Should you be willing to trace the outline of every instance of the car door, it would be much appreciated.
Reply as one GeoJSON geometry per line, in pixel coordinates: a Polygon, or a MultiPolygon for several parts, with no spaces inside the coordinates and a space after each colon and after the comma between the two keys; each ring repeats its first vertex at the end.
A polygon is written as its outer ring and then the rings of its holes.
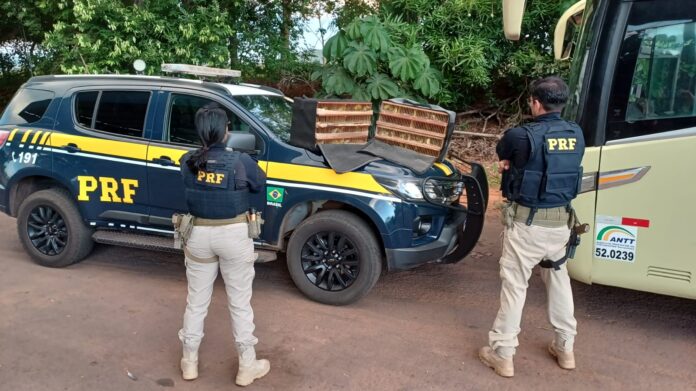
{"type": "MultiPolygon", "coordinates": [[[[261,162],[261,168],[265,171],[266,153],[265,142],[261,134],[250,126],[239,109],[222,97],[200,91],[180,90],[162,90],[161,102],[158,112],[158,124],[147,154],[147,165],[149,185],[149,196],[152,201],[150,211],[150,222],[154,225],[166,227],[171,226],[171,217],[173,213],[187,211],[180,169],[179,160],[188,150],[197,148],[200,144],[194,124],[195,115],[198,109],[211,102],[216,102],[227,110],[229,125],[229,131],[236,134],[249,133],[256,137],[256,151],[248,151],[261,162]]],[[[265,209],[265,194],[251,194],[251,205],[261,212],[265,209]]]]}
{"type": "Polygon", "coordinates": [[[56,132],[52,133],[47,143],[52,149],[54,174],[64,183],[68,184],[76,198],[84,219],[91,225],[134,229],[147,218],[148,206],[147,178],[145,161],[148,143],[147,137],[152,127],[152,118],[148,114],[150,108],[156,104],[156,97],[151,89],[140,87],[104,87],[89,89],[80,89],[68,91],[61,105],[61,112],[56,125],[56,132]]]}
{"type": "Polygon", "coordinates": [[[593,282],[686,297],[696,297],[696,289],[692,282],[696,267],[693,257],[696,245],[691,233],[696,216],[693,206],[694,185],[691,180],[696,162],[696,41],[696,8],[681,6],[677,0],[633,3],[616,68],[608,111],[605,144],[602,148],[597,193],[594,241],[593,282]]]}

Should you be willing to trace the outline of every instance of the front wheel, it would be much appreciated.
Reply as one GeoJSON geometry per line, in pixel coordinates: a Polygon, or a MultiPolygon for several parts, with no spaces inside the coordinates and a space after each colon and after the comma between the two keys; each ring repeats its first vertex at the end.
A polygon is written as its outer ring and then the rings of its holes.
{"type": "Polygon", "coordinates": [[[83,223],[79,211],[67,192],[61,189],[49,189],[35,192],[25,199],[18,209],[17,224],[18,235],[25,249],[38,264],[50,267],[64,267],[81,260],[91,252],[93,245],[91,237],[92,231],[83,223]]]}
{"type": "Polygon", "coordinates": [[[290,238],[286,256],[289,273],[298,289],[311,299],[325,304],[342,305],[353,303],[367,294],[378,280],[381,272],[382,258],[380,247],[370,227],[357,216],[349,212],[338,210],[330,210],[313,215],[298,226],[290,238]]]}

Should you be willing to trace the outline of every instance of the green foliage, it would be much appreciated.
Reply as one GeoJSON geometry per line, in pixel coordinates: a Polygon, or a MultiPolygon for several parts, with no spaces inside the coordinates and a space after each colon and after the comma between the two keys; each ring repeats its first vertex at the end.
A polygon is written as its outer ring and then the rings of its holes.
{"type": "Polygon", "coordinates": [[[429,69],[429,60],[421,48],[413,47],[407,51],[400,47],[393,47],[388,51],[389,64],[392,74],[401,79],[402,80],[415,80],[419,74],[423,73],[427,69],[429,69]]]}
{"type": "MultiPolygon", "coordinates": [[[[149,74],[159,73],[159,64],[171,62],[207,65],[225,67],[229,62],[227,39],[233,32],[227,23],[227,15],[216,2],[203,6],[203,2],[189,2],[189,7],[185,8],[176,0],[144,2],[142,6],[128,5],[112,0],[75,0],[73,6],[74,21],[70,22],[58,21],[51,32],[47,33],[44,42],[47,48],[54,51],[60,60],[62,71],[66,73],[104,73],[113,72],[132,73],[131,63],[136,59],[143,59],[149,66],[145,72],[149,74]]],[[[67,0],[62,5],[68,6],[67,0]]]]}
{"type": "Polygon", "coordinates": [[[375,16],[370,16],[354,20],[325,43],[324,53],[327,63],[323,68],[312,75],[315,80],[321,79],[324,94],[328,96],[351,97],[357,100],[371,100],[375,102],[386,99],[407,96],[422,100],[435,97],[441,90],[441,74],[430,67],[430,60],[421,47],[414,45],[407,39],[408,35],[396,30],[394,26],[401,26],[397,20],[392,19],[384,21],[375,16]]]}
{"type": "Polygon", "coordinates": [[[522,41],[512,42],[505,40],[502,30],[502,12],[500,0],[444,0],[439,2],[424,0],[381,0],[379,15],[383,20],[392,20],[393,30],[406,41],[420,43],[431,62],[431,66],[442,72],[442,79],[421,74],[418,84],[413,85],[427,96],[434,91],[424,91],[424,84],[439,92],[433,92],[440,104],[460,108],[478,101],[501,101],[511,96],[518,96],[531,79],[551,74],[565,75],[567,65],[555,62],[552,55],[552,36],[557,18],[574,0],[556,0],[527,2],[527,12],[524,20],[522,41]],[[442,80],[441,86],[433,81],[442,80]]]}
{"type": "Polygon", "coordinates": [[[350,46],[342,53],[344,57],[343,62],[344,67],[352,73],[358,76],[363,76],[375,74],[377,63],[377,54],[365,44],[353,42],[348,45],[350,46]]]}
{"type": "Polygon", "coordinates": [[[383,100],[399,96],[400,90],[396,83],[389,77],[381,73],[373,76],[367,79],[366,91],[373,100],[383,100]]]}

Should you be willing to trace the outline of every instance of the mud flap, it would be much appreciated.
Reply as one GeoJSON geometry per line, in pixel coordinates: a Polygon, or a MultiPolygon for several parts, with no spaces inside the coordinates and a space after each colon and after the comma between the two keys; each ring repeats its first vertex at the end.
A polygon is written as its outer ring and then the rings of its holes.
{"type": "Polygon", "coordinates": [[[476,163],[468,163],[471,167],[471,173],[462,177],[466,191],[467,205],[467,219],[457,229],[456,243],[453,249],[441,259],[440,263],[456,263],[462,260],[473,250],[481,235],[483,228],[488,200],[488,183],[484,168],[480,165],[476,163]]]}

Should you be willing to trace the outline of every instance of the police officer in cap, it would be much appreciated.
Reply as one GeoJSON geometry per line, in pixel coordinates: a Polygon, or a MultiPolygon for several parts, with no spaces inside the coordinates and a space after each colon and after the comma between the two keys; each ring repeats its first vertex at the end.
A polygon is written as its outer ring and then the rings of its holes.
{"type": "Polygon", "coordinates": [[[502,193],[508,201],[503,208],[503,220],[505,224],[503,248],[500,260],[500,274],[502,281],[499,310],[489,335],[489,344],[478,351],[480,359],[502,377],[514,376],[513,357],[515,353],[528,283],[532,270],[537,264],[541,264],[541,277],[546,286],[548,318],[555,332],[555,337],[547,348],[562,369],[575,369],[573,346],[577,323],[574,317],[574,306],[569,276],[564,263],[569,253],[570,230],[574,222],[571,202],[577,195],[582,175],[581,163],[585,145],[582,131],[577,124],[563,120],[559,114],[569,98],[569,88],[559,77],[546,77],[531,83],[529,102],[534,121],[523,126],[509,129],[495,148],[499,158],[499,170],[503,175],[502,193]]]}
{"type": "Polygon", "coordinates": [[[202,145],[199,149],[186,153],[180,160],[186,200],[190,213],[195,217],[193,229],[185,247],[188,294],[183,327],[178,333],[183,345],[183,356],[181,360],[182,375],[186,381],[198,378],[198,349],[203,336],[204,322],[212,296],[213,288],[219,269],[225,283],[234,336],[239,358],[239,367],[235,382],[242,387],[266,375],[270,369],[269,360],[256,360],[255,346],[258,341],[254,334],[254,315],[250,302],[251,298],[255,256],[253,241],[249,236],[246,214],[250,207],[248,193],[261,191],[265,185],[265,174],[248,154],[233,151],[226,147],[228,119],[226,111],[216,104],[211,103],[198,110],[195,117],[195,125],[202,145]]]}

